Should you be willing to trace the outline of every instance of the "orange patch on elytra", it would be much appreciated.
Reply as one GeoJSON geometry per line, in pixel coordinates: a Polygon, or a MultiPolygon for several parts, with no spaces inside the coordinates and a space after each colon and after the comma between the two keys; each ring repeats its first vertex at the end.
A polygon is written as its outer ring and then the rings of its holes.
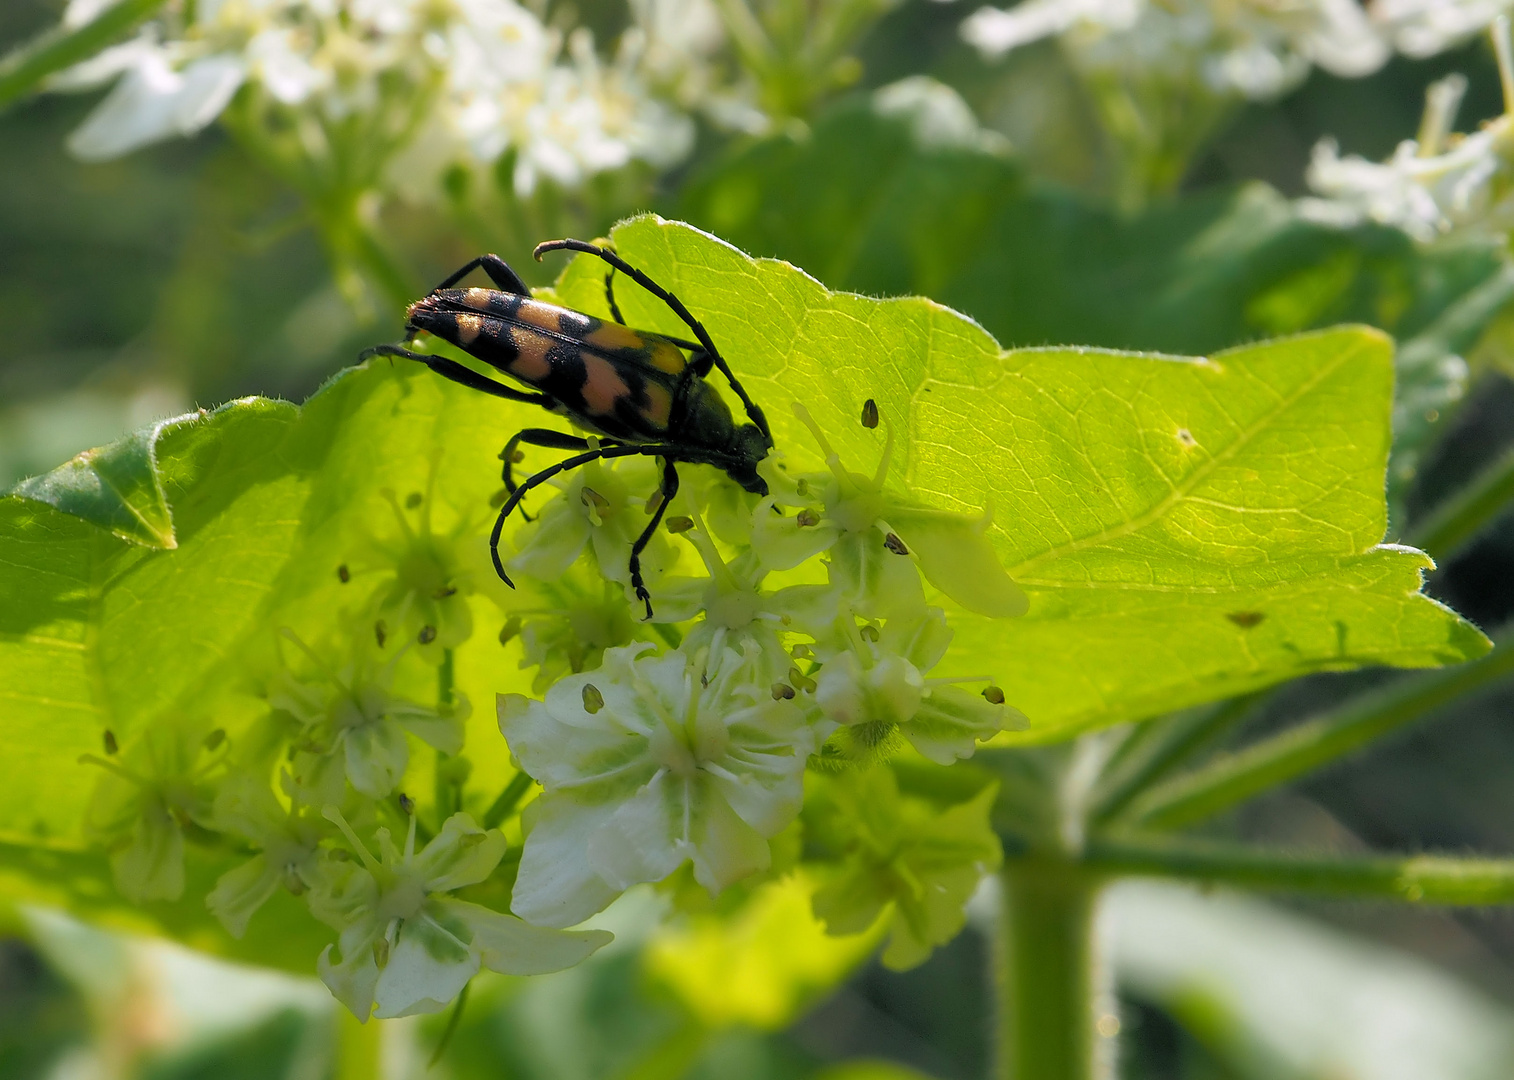
{"type": "Polygon", "coordinates": [[[464,304],[470,308],[480,311],[490,311],[492,302],[492,290],[477,287],[466,289],[463,299],[464,304]]]}
{"type": "Polygon", "coordinates": [[[483,318],[479,315],[457,315],[455,319],[459,343],[463,345],[469,345],[479,337],[483,324],[483,318]]]}
{"type": "Polygon", "coordinates": [[[616,401],[629,396],[629,389],[611,364],[600,357],[585,351],[580,351],[580,356],[585,366],[585,379],[582,392],[589,414],[605,416],[613,413],[616,401]]]}
{"type": "Polygon", "coordinates": [[[659,341],[653,343],[647,358],[652,366],[670,374],[678,374],[686,367],[687,362],[682,352],[670,342],[659,341]]]}
{"type": "Polygon", "coordinates": [[[541,335],[528,332],[516,331],[510,335],[519,355],[509,366],[510,372],[525,381],[538,384],[545,379],[552,369],[547,355],[554,342],[550,339],[541,335]]]}
{"type": "Polygon", "coordinates": [[[655,428],[666,429],[670,418],[672,400],[670,391],[661,385],[647,380],[643,386],[649,402],[642,412],[655,428]]]}
{"type": "Polygon", "coordinates": [[[523,324],[556,333],[563,331],[558,309],[551,305],[527,299],[520,302],[514,314],[514,318],[523,324]]]}
{"type": "Polygon", "coordinates": [[[641,349],[647,345],[646,339],[639,333],[627,327],[614,323],[601,323],[584,337],[585,343],[599,348],[610,349],[641,349]]]}

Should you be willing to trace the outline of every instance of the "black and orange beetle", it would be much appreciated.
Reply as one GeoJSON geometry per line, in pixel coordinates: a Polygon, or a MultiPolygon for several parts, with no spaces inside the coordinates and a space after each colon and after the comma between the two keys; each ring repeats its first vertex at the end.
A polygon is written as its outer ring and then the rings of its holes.
{"type": "Polygon", "coordinates": [[[399,356],[423,363],[439,375],[491,395],[542,406],[598,437],[597,446],[577,435],[530,427],[515,434],[503,449],[503,478],[508,494],[490,535],[490,552],[497,574],[513,588],[497,549],[505,521],[527,492],[560,474],[594,460],[641,455],[660,458],[664,466],[656,509],[631,549],[629,565],[632,586],[651,618],[652,605],[641,575],[640,558],[680,485],[675,462],[715,465],[748,491],[765,496],[768,487],[755,468],[773,446],[766,418],[739,383],[705,329],[680,300],[608,249],[571,238],[538,244],[533,257],[560,249],[589,254],[607,262],[606,293],[614,323],[534,299],[511,267],[496,255],[479,256],[452,274],[407,310],[406,335],[429,331],[536,391],[524,392],[498,382],[448,358],[418,353],[400,346],[380,345],[361,355],[399,356]],[[693,331],[693,342],[626,327],[614,299],[613,276],[621,272],[663,302],[693,331]],[[520,443],[547,448],[582,451],[515,484],[511,471],[515,452],[520,443]],[[742,403],[751,423],[738,425],[725,401],[705,378],[718,367],[742,403]],[[475,269],[482,269],[497,288],[457,289],[455,285],[475,269]]]}

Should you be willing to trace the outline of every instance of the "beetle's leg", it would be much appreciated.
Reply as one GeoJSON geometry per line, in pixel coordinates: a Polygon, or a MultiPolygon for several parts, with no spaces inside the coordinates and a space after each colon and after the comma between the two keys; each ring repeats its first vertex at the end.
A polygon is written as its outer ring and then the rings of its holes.
{"type": "MultiPolygon", "coordinates": [[[[549,481],[554,477],[595,460],[634,456],[673,457],[683,454],[687,459],[688,447],[676,444],[657,443],[653,444],[602,446],[573,456],[546,468],[528,478],[520,484],[501,508],[490,536],[490,550],[492,562],[498,575],[507,585],[514,586],[505,571],[498,549],[505,521],[529,491],[549,481]]],[[[720,465],[727,459],[712,457],[708,463],[720,465]]]]}
{"type": "Polygon", "coordinates": [[[606,300],[612,316],[615,322],[623,326],[626,324],[614,296],[613,279],[616,269],[612,266],[607,272],[604,279],[606,300]]]}
{"type": "Polygon", "coordinates": [[[556,399],[546,393],[529,393],[512,388],[487,377],[462,364],[445,357],[419,353],[394,345],[384,344],[367,349],[358,355],[360,361],[373,356],[397,356],[424,364],[435,373],[469,388],[498,397],[551,409],[556,405],[556,399]]]}
{"type": "MultiPolygon", "coordinates": [[[[517,448],[521,443],[544,448],[585,451],[591,448],[586,439],[564,432],[548,429],[527,428],[512,436],[499,456],[503,463],[502,478],[507,493],[513,494],[518,485],[514,482],[512,466],[517,448]]],[[[615,446],[621,444],[603,439],[601,445],[615,446]]]]}
{"type": "Polygon", "coordinates": [[[470,261],[445,279],[430,292],[434,293],[452,287],[475,269],[482,268],[491,281],[501,290],[506,292],[529,297],[530,290],[507,263],[497,255],[487,254],[470,261]]]}
{"type": "Polygon", "coordinates": [[[679,478],[673,459],[664,459],[663,478],[659,489],[660,501],[649,522],[633,545],[629,559],[630,581],[637,597],[646,605],[646,621],[654,617],[649,593],[642,578],[640,557],[663,518],[668,505],[679,489],[679,478]]]}
{"type": "Polygon", "coordinates": [[[694,333],[697,340],[715,366],[722,372],[741,401],[748,416],[771,443],[771,433],[762,410],[749,396],[720,353],[702,324],[677,297],[659,285],[645,274],[628,264],[613,251],[576,239],[562,239],[538,244],[532,255],[539,260],[546,251],[567,250],[593,255],[628,276],[667,305],[694,333]]]}

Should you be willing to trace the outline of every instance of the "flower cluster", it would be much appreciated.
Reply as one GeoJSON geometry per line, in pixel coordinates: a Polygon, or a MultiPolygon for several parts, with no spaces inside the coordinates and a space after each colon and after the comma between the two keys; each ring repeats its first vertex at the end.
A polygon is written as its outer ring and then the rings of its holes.
{"type": "MultiPolygon", "coordinates": [[[[1455,73],[1428,87],[1425,110],[1418,137],[1403,141],[1389,160],[1378,164],[1355,155],[1342,157],[1334,139],[1324,139],[1315,147],[1306,179],[1319,198],[1304,201],[1305,211],[1345,225],[1368,220],[1398,227],[1424,243],[1451,234],[1480,233],[1504,237],[1514,221],[1514,102],[1506,100],[1504,114],[1467,136],[1453,132],[1455,117],[1466,87],[1465,77],[1455,73]]],[[[1510,47],[1508,22],[1502,19],[1494,26],[1493,37],[1505,88],[1514,86],[1514,51],[1510,47]]]]}
{"type": "MultiPolygon", "coordinates": [[[[901,755],[944,766],[974,753],[977,743],[1025,721],[986,675],[940,674],[953,634],[936,593],[985,616],[1019,615],[1028,601],[998,563],[985,536],[988,521],[911,506],[888,482],[894,438],[888,429],[870,474],[848,471],[808,412],[795,408],[825,458],[825,472],[793,473],[776,451],[759,465],[771,494],[752,496],[715,469],[683,465],[684,483],[642,559],[656,614],[643,621],[626,569],[661,469],[644,458],[594,463],[557,478],[558,491],[507,538],[508,567],[520,590],[505,589],[488,567],[479,520],[464,513],[439,531],[434,476],[424,491],[375,495],[376,531],[352,543],[314,608],[292,609],[311,637],[282,626],[257,687],[258,714],[225,730],[187,720],[150,727],[122,748],[108,735],[87,826],[110,857],[119,889],[134,901],[175,900],[186,890],[188,859],[220,859],[222,872],[204,901],[231,934],[243,936],[266,903],[283,892],[298,898],[336,939],[312,962],[334,995],[362,1020],[440,1010],[483,968],[520,975],[576,965],[610,938],[601,931],[572,930],[635,884],[689,879],[713,893],[774,868],[773,839],[798,832],[807,789],[820,785],[817,849],[828,852],[815,907],[836,934],[853,933],[890,911],[896,924],[890,963],[917,963],[961,926],[961,905],[999,856],[986,816],[993,792],[952,808],[900,801],[887,760],[901,755]],[[463,758],[469,702],[455,685],[457,655],[489,620],[487,600],[502,608],[499,643],[518,653],[541,698],[499,693],[497,721],[520,772],[489,778],[463,758]],[[434,765],[434,798],[414,800],[418,761],[434,765]],[[864,805],[880,796],[898,805],[871,817],[864,805]],[[510,860],[504,824],[522,847],[510,860]]],[[[876,429],[879,410],[869,401],[862,422],[876,429]]]]}
{"type": "MultiPolygon", "coordinates": [[[[987,677],[935,676],[952,637],[943,609],[927,602],[926,582],[969,609],[998,617],[1023,613],[1027,600],[996,561],[984,535],[987,522],[913,507],[885,487],[894,442],[890,430],[871,476],[848,471],[802,406],[795,409],[826,457],[824,474],[792,474],[776,452],[758,466],[772,493],[750,497],[713,470],[698,470],[669,507],[669,530],[691,550],[704,574],[681,575],[676,551],[654,549],[649,565],[656,624],[623,625],[623,636],[599,641],[599,665],[580,664],[550,685],[542,702],[509,693],[498,698],[498,723],[521,766],[544,790],[524,813],[526,839],[514,892],[514,910],[532,922],[569,927],[596,913],[632,884],[663,880],[688,863],[697,882],[714,892],[771,866],[771,839],[795,822],[804,798],[804,773],[867,770],[908,749],[942,765],[971,755],[978,741],[1025,722],[987,677]],[[654,632],[669,623],[680,624],[673,639],[654,632]]],[[[621,611],[631,602],[624,569],[642,515],[629,477],[652,481],[654,470],[628,464],[581,471],[518,537],[508,568],[524,580],[518,609],[540,619],[530,581],[533,572],[559,576],[586,563],[617,587],[600,603],[621,611]]],[[[527,652],[525,662],[565,666],[565,658],[527,652]]],[[[877,425],[872,402],[863,419],[877,425]]]]}
{"type": "MultiPolygon", "coordinates": [[[[192,134],[218,118],[241,91],[257,106],[285,110],[308,154],[336,153],[338,142],[353,135],[382,162],[385,152],[414,151],[398,159],[402,167],[435,173],[451,163],[488,164],[513,151],[515,188],[528,194],[543,177],[572,186],[591,174],[640,158],[664,166],[682,157],[691,144],[692,126],[686,115],[652,95],[641,72],[647,34],[626,34],[612,63],[601,62],[585,29],[564,36],[513,0],[204,0],[190,7],[171,6],[131,41],[111,48],[54,78],[53,89],[78,91],[114,82],[113,89],[70,138],[72,152],[89,160],[112,158],[161,139],[192,134]]],[[[74,0],[64,22],[85,22],[97,0],[74,0]]]]}

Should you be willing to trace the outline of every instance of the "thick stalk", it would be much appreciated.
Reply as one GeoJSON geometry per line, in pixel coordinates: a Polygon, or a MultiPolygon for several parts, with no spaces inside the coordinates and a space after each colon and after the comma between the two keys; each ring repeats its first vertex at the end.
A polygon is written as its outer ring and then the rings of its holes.
{"type": "Polygon", "coordinates": [[[1299,854],[1235,844],[1154,835],[1091,839],[1084,856],[1088,863],[1111,876],[1157,876],[1278,892],[1360,899],[1386,899],[1429,905],[1468,906],[1506,905],[1514,901],[1514,859],[1470,858],[1430,855],[1353,855],[1299,854]]]}
{"type": "Polygon", "coordinates": [[[998,955],[998,1076],[1003,1080],[1096,1080],[1096,1011],[1098,992],[1093,926],[1100,879],[1080,867],[1063,861],[1031,859],[1007,861],[1001,874],[1004,896],[998,955]]]}
{"type": "Polygon", "coordinates": [[[1440,707],[1514,673],[1514,642],[1504,635],[1494,651],[1476,661],[1422,675],[1401,678],[1376,691],[1361,696],[1328,713],[1253,744],[1210,765],[1147,790],[1131,803],[1126,818],[1148,828],[1177,828],[1202,819],[1322,767],[1392,731],[1419,720],[1440,707]]]}
{"type": "Polygon", "coordinates": [[[337,1060],[334,1075],[337,1080],[380,1080],[382,1069],[382,1038],[383,1026],[381,1021],[370,1020],[365,1024],[361,1023],[344,1007],[339,1006],[334,1011],[337,1015],[337,1060]]]}

